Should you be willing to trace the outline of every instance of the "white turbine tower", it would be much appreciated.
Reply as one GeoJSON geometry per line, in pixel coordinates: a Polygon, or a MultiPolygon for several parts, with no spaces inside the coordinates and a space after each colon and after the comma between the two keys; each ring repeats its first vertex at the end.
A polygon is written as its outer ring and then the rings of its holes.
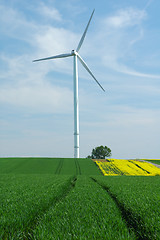
{"type": "Polygon", "coordinates": [[[94,9],[87,25],[76,50],[72,50],[71,53],[63,54],[58,55],[40,59],[34,60],[33,62],[41,61],[45,60],[49,60],[53,59],[69,57],[73,56],[73,71],[74,89],[74,158],[79,158],[79,107],[78,88],[78,73],[77,62],[77,58],[78,58],[83,66],[89,73],[101,88],[104,92],[105,91],[103,87],[101,85],[97,80],[85,62],[78,53],[82,45],[86,34],[90,23],[95,10],[94,9]]]}

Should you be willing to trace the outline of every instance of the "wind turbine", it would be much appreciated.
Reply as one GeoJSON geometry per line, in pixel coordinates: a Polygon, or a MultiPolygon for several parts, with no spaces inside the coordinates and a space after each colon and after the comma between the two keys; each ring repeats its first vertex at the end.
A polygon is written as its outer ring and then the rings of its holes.
{"type": "Polygon", "coordinates": [[[79,158],[79,106],[78,89],[78,74],[77,59],[77,57],[83,66],[93,78],[103,91],[105,91],[103,87],[101,85],[97,80],[85,62],[81,57],[79,54],[79,51],[82,45],[88,29],[90,23],[93,16],[95,10],[93,10],[93,11],[88,22],[88,23],[82,36],[76,50],[72,50],[71,53],[63,54],[58,55],[45,58],[37,59],[38,60],[33,60],[33,62],[55,59],[60,58],[73,57],[73,70],[74,94],[74,158],[79,158]]]}

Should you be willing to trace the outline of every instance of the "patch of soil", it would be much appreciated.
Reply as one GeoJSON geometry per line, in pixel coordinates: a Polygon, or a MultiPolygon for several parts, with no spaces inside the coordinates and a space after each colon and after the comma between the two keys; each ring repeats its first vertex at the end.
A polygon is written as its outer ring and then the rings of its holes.
{"type": "Polygon", "coordinates": [[[108,160],[106,159],[93,159],[91,160],[95,162],[96,161],[102,162],[106,162],[108,160]]]}

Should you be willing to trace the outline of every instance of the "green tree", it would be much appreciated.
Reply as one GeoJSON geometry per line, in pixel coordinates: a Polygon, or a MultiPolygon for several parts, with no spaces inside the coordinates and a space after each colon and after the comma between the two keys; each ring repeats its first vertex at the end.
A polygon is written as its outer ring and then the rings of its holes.
{"type": "Polygon", "coordinates": [[[106,159],[104,158],[109,157],[113,154],[111,154],[111,149],[109,147],[105,146],[101,146],[103,145],[99,146],[93,149],[92,152],[91,157],[90,155],[86,158],[97,159],[106,159]]]}

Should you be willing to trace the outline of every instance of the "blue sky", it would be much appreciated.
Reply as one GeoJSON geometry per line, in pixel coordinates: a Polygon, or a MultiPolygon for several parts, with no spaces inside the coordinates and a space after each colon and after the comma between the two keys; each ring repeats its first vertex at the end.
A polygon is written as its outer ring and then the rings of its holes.
{"type": "Polygon", "coordinates": [[[82,47],[80,53],[98,80],[106,90],[105,94],[79,63],[79,89],[80,111],[80,157],[85,157],[90,154],[93,148],[100,145],[106,145],[112,149],[112,158],[160,158],[160,74],[160,49],[159,45],[160,39],[160,19],[159,14],[160,4],[159,0],[108,0],[94,1],[66,0],[25,1],[19,0],[0,1],[0,139],[0,157],[7,156],[36,156],[73,157],[73,59],[69,58],[33,63],[33,59],[41,58],[63,53],[67,53],[76,48],[94,7],[95,12],[82,47]]]}

